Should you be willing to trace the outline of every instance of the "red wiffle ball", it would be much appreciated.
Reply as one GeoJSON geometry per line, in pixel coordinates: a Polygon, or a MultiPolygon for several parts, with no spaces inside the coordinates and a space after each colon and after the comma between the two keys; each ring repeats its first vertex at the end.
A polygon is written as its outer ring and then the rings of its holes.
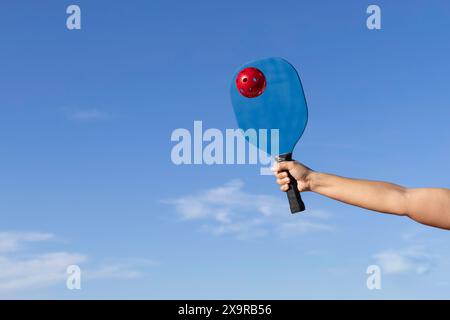
{"type": "Polygon", "coordinates": [[[240,94],[248,98],[254,98],[261,95],[264,91],[266,87],[266,79],[263,73],[258,69],[253,67],[249,67],[244,69],[239,72],[236,78],[236,86],[240,94]]]}

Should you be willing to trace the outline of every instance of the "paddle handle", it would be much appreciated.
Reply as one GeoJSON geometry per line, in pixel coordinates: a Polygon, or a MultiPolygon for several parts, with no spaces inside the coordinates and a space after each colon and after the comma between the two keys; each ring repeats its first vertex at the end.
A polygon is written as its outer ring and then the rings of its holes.
{"type": "MultiPolygon", "coordinates": [[[[305,211],[305,207],[304,202],[303,202],[299,191],[298,188],[296,179],[287,171],[286,171],[290,180],[289,187],[290,188],[286,191],[291,213],[293,214],[299,212],[305,211]]],[[[292,154],[290,153],[288,154],[280,155],[276,158],[277,162],[290,161],[292,161],[292,154]]]]}

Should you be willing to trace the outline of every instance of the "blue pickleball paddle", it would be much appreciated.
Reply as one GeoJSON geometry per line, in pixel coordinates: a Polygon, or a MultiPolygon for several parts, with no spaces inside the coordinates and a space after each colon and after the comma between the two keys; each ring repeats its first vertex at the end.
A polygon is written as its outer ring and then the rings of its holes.
{"type": "MultiPolygon", "coordinates": [[[[260,129],[266,129],[268,133],[273,129],[279,129],[278,154],[272,154],[270,143],[259,146],[259,140],[248,140],[274,157],[279,162],[292,160],[292,153],[296,144],[301,137],[307,125],[308,115],[307,105],[299,75],[293,66],[284,59],[275,57],[254,61],[244,65],[234,74],[230,90],[231,99],[236,118],[240,129],[244,130],[255,129],[258,133],[260,129]]],[[[304,211],[305,207],[298,190],[296,180],[288,173],[291,182],[287,194],[291,211],[293,213],[304,211]]]]}

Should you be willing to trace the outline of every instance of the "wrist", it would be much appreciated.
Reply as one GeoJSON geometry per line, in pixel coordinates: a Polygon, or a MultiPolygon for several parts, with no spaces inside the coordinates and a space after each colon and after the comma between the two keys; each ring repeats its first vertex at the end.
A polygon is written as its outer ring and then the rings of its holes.
{"type": "Polygon", "coordinates": [[[308,173],[305,180],[306,180],[308,190],[313,192],[317,192],[316,191],[318,187],[318,182],[320,174],[319,172],[316,172],[312,170],[308,172],[308,173]]]}

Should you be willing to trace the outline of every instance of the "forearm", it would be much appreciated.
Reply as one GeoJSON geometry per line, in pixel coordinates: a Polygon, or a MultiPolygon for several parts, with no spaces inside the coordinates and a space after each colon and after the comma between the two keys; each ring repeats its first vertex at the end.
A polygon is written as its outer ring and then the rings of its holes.
{"type": "Polygon", "coordinates": [[[342,202],[375,211],[399,215],[406,215],[414,220],[424,224],[445,229],[450,229],[450,189],[444,189],[423,188],[419,189],[409,189],[390,183],[375,181],[351,179],[323,173],[311,172],[308,177],[308,182],[310,190],[342,202]]]}
{"type": "Polygon", "coordinates": [[[406,215],[408,210],[407,189],[400,186],[384,182],[363,180],[346,178],[330,174],[314,172],[309,175],[309,183],[311,191],[315,192],[345,203],[380,212],[401,215],[406,215]]]}

